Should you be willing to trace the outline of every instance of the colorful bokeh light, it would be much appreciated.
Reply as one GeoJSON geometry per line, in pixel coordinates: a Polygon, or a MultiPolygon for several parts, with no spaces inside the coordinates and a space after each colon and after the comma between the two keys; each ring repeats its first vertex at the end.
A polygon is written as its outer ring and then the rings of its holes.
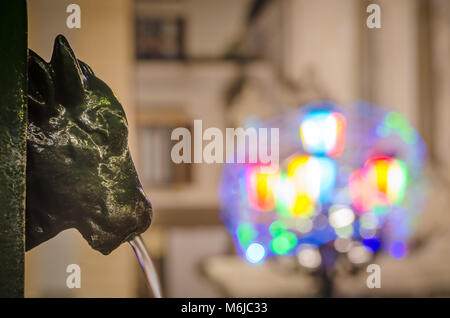
{"type": "Polygon", "coordinates": [[[356,170],[350,177],[349,182],[350,192],[355,206],[359,212],[371,211],[375,208],[395,204],[400,204],[404,197],[405,191],[408,181],[408,169],[405,163],[401,160],[386,156],[377,156],[368,160],[362,169],[356,170]]]}
{"type": "Polygon", "coordinates": [[[271,210],[275,208],[276,201],[275,200],[275,183],[278,178],[278,173],[271,173],[263,172],[260,168],[260,166],[253,166],[248,169],[246,177],[247,179],[247,190],[249,203],[253,208],[264,211],[271,210]]]}
{"type": "Polygon", "coordinates": [[[340,113],[327,110],[315,110],[305,115],[300,125],[300,135],[303,146],[307,152],[313,155],[326,155],[333,158],[339,156],[343,151],[345,140],[345,133],[346,125],[345,118],[340,113]]]}
{"type": "Polygon", "coordinates": [[[315,210],[316,202],[325,203],[329,201],[333,191],[336,175],[336,166],[333,160],[326,157],[302,156],[297,156],[288,161],[286,172],[284,169],[278,172],[268,173],[261,169],[261,166],[256,165],[248,167],[245,175],[246,190],[249,206],[256,210],[263,211],[277,211],[280,215],[289,216],[311,216],[315,210]]]}
{"type": "Polygon", "coordinates": [[[297,244],[298,240],[296,235],[292,232],[287,231],[283,231],[276,236],[275,236],[271,242],[271,248],[274,253],[280,255],[284,255],[291,251],[297,244]]]}
{"type": "Polygon", "coordinates": [[[407,253],[407,247],[405,243],[400,241],[396,241],[392,243],[390,247],[390,254],[395,258],[403,258],[407,253]]]}
{"type": "Polygon", "coordinates": [[[264,246],[258,243],[251,243],[246,250],[246,258],[250,263],[255,264],[261,263],[264,259],[266,252],[264,246]]]}
{"type": "Polygon", "coordinates": [[[404,258],[408,253],[408,239],[414,230],[417,218],[422,209],[425,196],[423,167],[425,155],[425,145],[416,130],[398,113],[384,111],[366,102],[359,102],[345,112],[330,102],[310,104],[294,112],[278,117],[259,125],[270,128],[277,127],[280,131],[280,165],[277,171],[269,172],[257,164],[225,164],[220,191],[222,206],[221,210],[222,218],[233,237],[238,253],[250,264],[259,264],[272,257],[288,256],[296,258],[301,266],[312,269],[321,266],[332,266],[334,261],[321,252],[322,247],[328,246],[354,264],[366,263],[377,253],[388,253],[395,258],[404,258]]]}
{"type": "MultiPolygon", "coordinates": [[[[300,206],[301,208],[306,200],[310,201],[314,203],[317,201],[324,203],[328,202],[333,191],[336,175],[336,166],[333,160],[326,157],[298,156],[290,161],[287,167],[287,174],[292,180],[295,186],[297,196],[295,200],[300,202],[300,206]]],[[[299,210],[301,215],[302,210],[299,210]]]]}

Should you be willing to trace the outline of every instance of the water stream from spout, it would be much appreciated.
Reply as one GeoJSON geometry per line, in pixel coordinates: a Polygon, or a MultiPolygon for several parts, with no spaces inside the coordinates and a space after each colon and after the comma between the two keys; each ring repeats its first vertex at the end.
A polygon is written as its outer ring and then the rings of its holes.
{"type": "Polygon", "coordinates": [[[140,235],[137,235],[131,240],[129,242],[133,249],[137,257],[141,267],[145,275],[148,286],[151,291],[154,298],[160,298],[162,297],[160,285],[157,272],[151,259],[147,249],[140,235]]]}

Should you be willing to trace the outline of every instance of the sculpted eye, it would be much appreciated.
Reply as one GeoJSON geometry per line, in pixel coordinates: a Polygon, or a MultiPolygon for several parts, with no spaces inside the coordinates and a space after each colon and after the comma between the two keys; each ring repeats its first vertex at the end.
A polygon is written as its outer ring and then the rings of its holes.
{"type": "Polygon", "coordinates": [[[88,134],[94,143],[98,145],[103,145],[108,141],[108,137],[107,127],[105,127],[104,120],[99,116],[94,116],[94,114],[84,113],[80,117],[76,122],[77,126],[88,134]]]}

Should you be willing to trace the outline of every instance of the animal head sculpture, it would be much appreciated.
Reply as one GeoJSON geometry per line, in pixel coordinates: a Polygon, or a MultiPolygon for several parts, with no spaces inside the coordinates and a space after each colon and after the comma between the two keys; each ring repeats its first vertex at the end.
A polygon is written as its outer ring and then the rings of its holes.
{"type": "Polygon", "coordinates": [[[152,208],[141,187],[127,145],[128,128],[124,110],[109,87],[95,75],[88,65],[76,58],[66,39],[60,34],[55,40],[51,61],[47,63],[33,51],[29,52],[28,124],[27,148],[26,248],[28,250],[53,237],[65,229],[76,228],[93,248],[104,254],[108,254],[122,243],[145,231],[151,223],[152,208]]]}

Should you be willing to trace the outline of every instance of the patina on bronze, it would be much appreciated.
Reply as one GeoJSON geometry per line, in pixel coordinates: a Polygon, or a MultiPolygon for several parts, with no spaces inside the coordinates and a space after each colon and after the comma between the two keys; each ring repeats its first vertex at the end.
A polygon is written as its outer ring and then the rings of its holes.
{"type": "Polygon", "coordinates": [[[104,254],[108,254],[124,242],[145,231],[151,223],[152,208],[141,187],[127,145],[128,130],[126,117],[123,108],[109,87],[95,75],[89,66],[76,58],[66,39],[60,34],[55,40],[53,54],[49,64],[30,49],[28,61],[29,86],[28,91],[28,118],[26,184],[27,188],[26,203],[26,250],[31,249],[55,236],[62,231],[69,228],[76,228],[93,248],[104,254]]]}

